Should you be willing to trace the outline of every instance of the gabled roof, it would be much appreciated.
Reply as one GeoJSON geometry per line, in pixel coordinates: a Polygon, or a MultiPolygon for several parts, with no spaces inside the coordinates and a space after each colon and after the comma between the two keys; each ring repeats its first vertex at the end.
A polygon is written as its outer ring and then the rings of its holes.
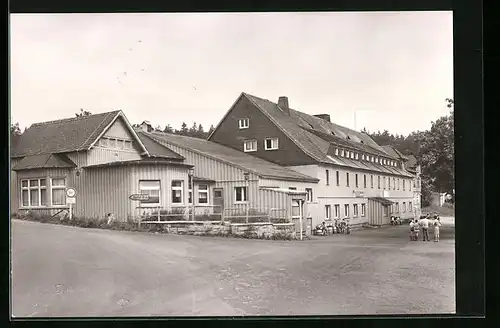
{"type": "Polygon", "coordinates": [[[318,182],[318,179],[300,173],[285,167],[272,163],[251,155],[207,140],[159,132],[153,132],[149,133],[144,131],[139,131],[139,133],[148,136],[154,140],[163,141],[179,147],[184,148],[213,159],[239,168],[248,171],[252,172],[260,177],[267,178],[285,180],[311,182],[318,182]]]}
{"type": "Polygon", "coordinates": [[[71,152],[85,150],[89,150],[95,143],[109,128],[119,117],[122,117],[129,129],[136,139],[143,151],[147,154],[147,151],[121,110],[115,111],[85,116],[38,123],[33,124],[24,132],[12,151],[12,157],[20,157],[43,154],[71,152]]]}
{"type": "Polygon", "coordinates": [[[311,115],[292,109],[289,110],[289,115],[284,113],[282,109],[274,102],[245,93],[243,92],[219,123],[208,139],[209,141],[213,134],[224,120],[236,103],[244,96],[248,99],[306,154],[320,163],[342,165],[356,168],[361,167],[368,167],[376,171],[401,175],[409,176],[409,173],[401,169],[375,164],[365,163],[361,161],[356,161],[338,157],[329,156],[328,152],[332,144],[341,147],[349,148],[368,153],[372,155],[388,158],[399,159],[389,154],[369,136],[361,132],[355,131],[350,129],[311,115]]]}
{"type": "Polygon", "coordinates": [[[105,163],[88,165],[83,167],[87,169],[100,168],[108,167],[125,166],[148,165],[162,165],[182,167],[188,168],[192,168],[194,166],[177,161],[173,161],[166,159],[156,159],[148,157],[145,157],[139,160],[132,160],[116,161],[105,163]]]}
{"type": "Polygon", "coordinates": [[[76,167],[76,164],[63,154],[43,154],[41,155],[36,155],[24,157],[11,169],[15,171],[43,168],[67,168],[76,167]]]}
{"type": "Polygon", "coordinates": [[[150,157],[166,158],[174,160],[179,160],[181,161],[185,159],[184,157],[170,149],[151,139],[140,133],[136,133],[145,146],[149,153],[150,157]]]}

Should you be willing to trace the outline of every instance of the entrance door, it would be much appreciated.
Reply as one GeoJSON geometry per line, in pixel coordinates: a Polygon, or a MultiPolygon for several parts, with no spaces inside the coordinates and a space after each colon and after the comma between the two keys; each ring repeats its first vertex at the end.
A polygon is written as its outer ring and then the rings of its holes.
{"type": "Polygon", "coordinates": [[[302,217],[302,229],[304,235],[306,233],[307,225],[307,219],[306,221],[303,214],[304,212],[304,200],[300,199],[293,199],[292,202],[292,219],[294,224],[295,222],[296,233],[300,235],[300,222],[302,217]]]}
{"type": "Polygon", "coordinates": [[[223,188],[214,188],[213,191],[213,204],[215,205],[214,209],[214,213],[217,214],[222,214],[224,210],[224,205],[223,188]]]}

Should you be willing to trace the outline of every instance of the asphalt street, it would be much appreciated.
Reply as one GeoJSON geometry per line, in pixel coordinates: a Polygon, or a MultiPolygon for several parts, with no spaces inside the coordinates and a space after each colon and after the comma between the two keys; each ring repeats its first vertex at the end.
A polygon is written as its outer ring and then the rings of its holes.
{"type": "Polygon", "coordinates": [[[443,223],[440,242],[409,241],[407,225],[355,231],[352,235],[340,235],[317,237],[303,241],[277,241],[253,240],[217,237],[182,236],[79,228],[12,220],[12,315],[17,317],[88,316],[209,316],[395,314],[455,313],[455,278],[454,229],[451,223],[443,223]]]}

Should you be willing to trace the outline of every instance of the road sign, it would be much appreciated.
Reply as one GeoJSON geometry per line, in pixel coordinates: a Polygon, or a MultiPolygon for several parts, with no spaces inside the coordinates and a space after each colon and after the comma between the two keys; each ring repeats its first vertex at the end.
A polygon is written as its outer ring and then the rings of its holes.
{"type": "Polygon", "coordinates": [[[66,199],[66,203],[69,204],[75,204],[76,202],[76,198],[72,197],[67,197],[66,199]]]}
{"type": "Polygon", "coordinates": [[[451,200],[453,196],[451,194],[447,194],[446,197],[446,199],[451,200]]]}
{"type": "Polygon", "coordinates": [[[66,196],[72,198],[74,198],[76,195],[76,190],[73,188],[67,188],[66,191],[66,196]]]}
{"type": "Polygon", "coordinates": [[[133,194],[129,196],[129,199],[135,201],[145,201],[149,200],[149,195],[147,194],[133,194]]]}

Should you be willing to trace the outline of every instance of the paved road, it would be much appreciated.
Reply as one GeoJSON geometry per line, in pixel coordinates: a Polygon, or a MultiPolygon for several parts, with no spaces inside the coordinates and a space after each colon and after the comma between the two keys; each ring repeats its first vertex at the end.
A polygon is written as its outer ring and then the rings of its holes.
{"type": "Polygon", "coordinates": [[[448,226],[441,227],[441,242],[409,242],[406,227],[391,227],[358,231],[349,236],[315,237],[311,240],[299,242],[251,240],[215,237],[182,236],[86,229],[12,220],[12,310],[14,316],[177,316],[306,315],[448,313],[455,313],[454,262],[454,229],[448,226]]]}

